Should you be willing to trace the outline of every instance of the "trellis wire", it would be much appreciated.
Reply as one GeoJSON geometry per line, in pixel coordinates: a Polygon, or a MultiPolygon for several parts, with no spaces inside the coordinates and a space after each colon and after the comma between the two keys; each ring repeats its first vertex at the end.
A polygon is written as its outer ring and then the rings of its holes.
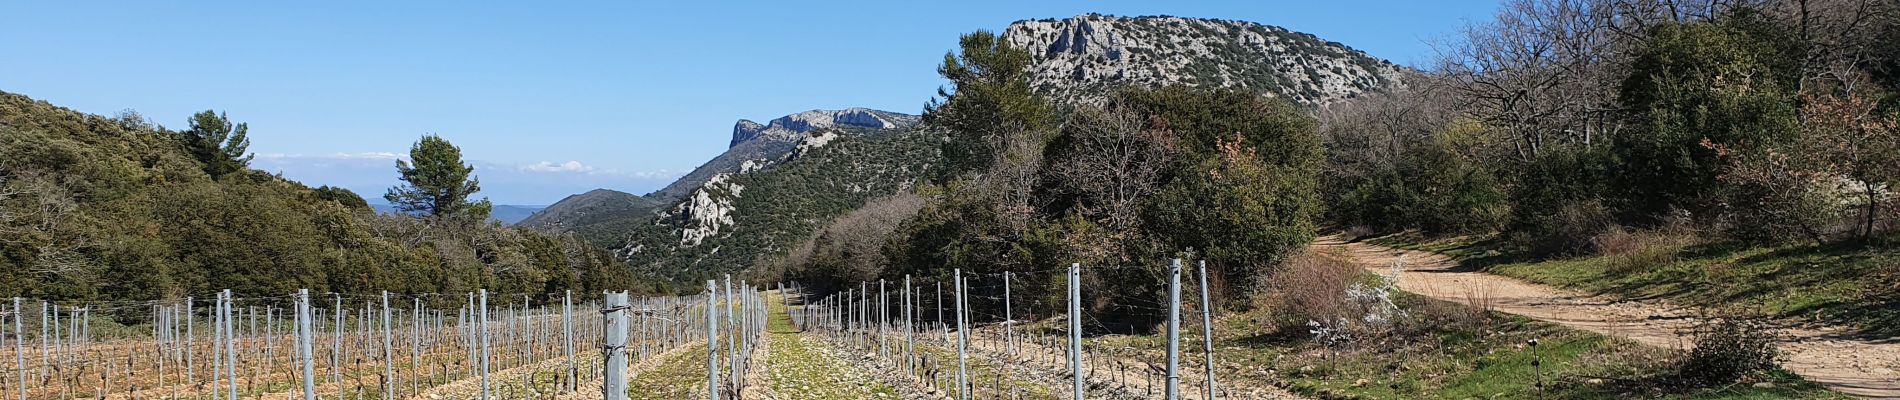
{"type": "Polygon", "coordinates": [[[1179,259],[1162,268],[1161,285],[1167,285],[1167,297],[1157,303],[1117,304],[1111,306],[1148,310],[1168,316],[1161,335],[1167,342],[1154,353],[1103,346],[1084,336],[1085,324],[1101,325],[1083,307],[1082,274],[1091,269],[1141,268],[1137,267],[1092,267],[1075,264],[1047,271],[1013,271],[990,274],[971,274],[956,268],[940,281],[926,286],[906,274],[901,301],[868,301],[869,281],[834,294],[801,300],[802,308],[795,312],[803,330],[814,333],[851,354],[870,354],[880,359],[881,366],[954,398],[1016,398],[1025,391],[1071,386],[1065,397],[1152,398],[1188,398],[1213,399],[1225,393],[1215,379],[1213,346],[1211,293],[1204,262],[1197,263],[1201,346],[1198,366],[1184,366],[1181,356],[1182,308],[1179,259]],[[1020,310],[1012,289],[1017,276],[1046,273],[1067,285],[1066,314],[1054,316],[1065,323],[1057,328],[1018,329],[1020,310]],[[968,307],[973,298],[1003,305],[998,316],[968,307]],[[1205,390],[1184,393],[1178,389],[1183,380],[1198,378],[1205,390]],[[972,293],[974,287],[1001,291],[1001,297],[972,293]],[[1036,380],[1053,372],[1071,382],[1036,380]],[[886,349],[885,339],[903,341],[900,348],[886,349]],[[1183,367],[1198,367],[1203,374],[1182,375],[1183,367]],[[926,321],[928,308],[938,308],[936,321],[926,321]],[[972,368],[997,370],[982,376],[971,375],[972,368]],[[927,302],[932,285],[936,287],[936,302],[927,302]],[[900,312],[886,314],[885,307],[901,307],[900,312]],[[1009,371],[1041,371],[1034,374],[1013,374],[1009,371]],[[982,279],[990,285],[971,285],[982,279]],[[901,322],[884,316],[899,315],[901,322]],[[947,283],[951,293],[940,290],[947,283]]]}

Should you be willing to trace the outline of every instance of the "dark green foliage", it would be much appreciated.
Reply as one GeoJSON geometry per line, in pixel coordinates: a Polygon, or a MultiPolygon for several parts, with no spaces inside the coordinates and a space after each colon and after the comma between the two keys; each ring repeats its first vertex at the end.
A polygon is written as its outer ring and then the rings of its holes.
{"type": "Polygon", "coordinates": [[[469,197],[480,190],[479,179],[472,175],[473,167],[462,162],[460,149],[437,135],[425,135],[410,149],[411,161],[397,160],[397,168],[404,185],[391,188],[383,197],[402,212],[443,219],[460,219],[468,221],[483,221],[488,218],[492,205],[488,200],[470,201],[469,197]]]}
{"type": "MultiPolygon", "coordinates": [[[[1123,100],[1175,134],[1182,152],[1181,163],[1169,175],[1160,195],[1146,205],[1144,228],[1168,253],[1191,250],[1208,259],[1210,271],[1235,287],[1249,283],[1312,238],[1318,213],[1317,174],[1323,162],[1315,120],[1287,102],[1242,91],[1173,87],[1156,90],[1125,92],[1123,100]]],[[[1159,266],[1165,254],[1153,254],[1146,264],[1159,266]]]]}
{"type": "Polygon", "coordinates": [[[951,87],[938,90],[940,99],[934,99],[925,107],[924,122],[946,128],[952,133],[943,146],[946,168],[942,171],[949,176],[979,169],[993,160],[1001,142],[1020,132],[1032,132],[1047,129],[1054,123],[1054,114],[1048,102],[1034,92],[1029,84],[1027,69],[1032,59],[1027,51],[1010,47],[992,32],[980,30],[960,37],[960,52],[947,53],[937,72],[951,83],[951,87]]]}
{"type": "MultiPolygon", "coordinates": [[[[1314,237],[1315,219],[1319,210],[1314,171],[1266,164],[1253,157],[1237,156],[1203,161],[1167,187],[1150,205],[1145,219],[1148,230],[1170,249],[1191,249],[1198,252],[1223,277],[1235,283],[1249,282],[1303,246],[1314,237]]],[[[1161,259],[1153,257],[1149,263],[1158,263],[1161,259]]]]}
{"type": "Polygon", "coordinates": [[[732,206],[732,225],[721,225],[721,231],[697,243],[683,242],[682,231],[698,226],[689,213],[676,206],[665,209],[659,220],[643,223],[628,237],[629,257],[635,268],[689,283],[767,263],[791,251],[832,220],[870,201],[915,185],[933,175],[940,161],[939,146],[944,138],[921,130],[878,131],[850,130],[828,144],[779,162],[766,170],[730,176],[729,182],[742,188],[736,194],[726,185],[707,194],[732,206]]]}
{"type": "Polygon", "coordinates": [[[484,224],[454,224],[399,216],[375,215],[358,196],[338,188],[312,188],[251,169],[231,170],[224,179],[212,179],[197,158],[170,135],[145,126],[70,111],[14,94],[0,93],[0,196],[0,294],[63,301],[99,301],[173,299],[227,289],[253,296],[287,295],[302,287],[321,293],[365,294],[386,290],[402,293],[453,293],[483,288],[499,293],[539,295],[569,289],[579,292],[629,288],[637,283],[629,270],[609,253],[576,240],[484,224]]]}
{"type": "Polygon", "coordinates": [[[313,190],[316,198],[333,201],[346,207],[353,210],[369,210],[371,209],[366,200],[355,193],[347,189],[339,187],[335,187],[324,185],[313,190]]]}
{"type": "Polygon", "coordinates": [[[245,154],[249,144],[247,123],[233,123],[222,113],[207,110],[193,115],[189,121],[189,129],[179,133],[185,147],[204,167],[204,171],[214,179],[245,169],[253,156],[245,154]]]}
{"type": "Polygon", "coordinates": [[[1215,155],[1219,140],[1233,140],[1237,134],[1245,145],[1255,147],[1259,159],[1267,164],[1302,169],[1316,168],[1322,160],[1319,140],[1315,132],[1317,123],[1307,113],[1282,100],[1263,98],[1259,92],[1222,89],[1204,89],[1181,86],[1172,86],[1151,90],[1128,90],[1118,94],[1118,99],[1134,112],[1164,120],[1166,128],[1174,132],[1183,150],[1199,157],[1187,159],[1190,163],[1215,155]]]}
{"type": "Polygon", "coordinates": [[[1725,172],[1727,163],[1721,159],[1722,151],[1746,151],[1783,142],[1795,134],[1797,109],[1794,92],[1799,57],[1786,33],[1772,22],[1747,10],[1717,23],[1669,24],[1655,27],[1633,61],[1632,74],[1623,82],[1620,100],[1635,112],[1633,132],[1615,138],[1616,160],[1623,167],[1615,174],[1621,210],[1632,222],[1654,223],[1673,210],[1685,210],[1697,215],[1709,211],[1731,191],[1717,179],[1725,172]]]}
{"type": "Polygon", "coordinates": [[[1496,25],[1500,33],[1474,32],[1468,54],[1447,59],[1462,68],[1423,76],[1414,90],[1433,94],[1328,108],[1332,168],[1328,175],[1329,216],[1339,223],[1384,231],[1419,229],[1431,233],[1482,232],[1497,221],[1482,216],[1509,209],[1502,235],[1529,257],[1569,256],[1596,251],[1591,240],[1619,225],[1639,229],[1669,226],[1727,233],[1721,238],[1756,244],[1839,238],[1850,223],[1870,238],[1878,199],[1863,190],[1839,188],[1842,178],[1862,188],[1876,186],[1854,178],[1891,173],[1856,173],[1884,160],[1882,107],[1893,108],[1891,46],[1896,17],[1891,7],[1817,6],[1816,13],[1864,20],[1866,32],[1809,34],[1807,21],[1742,5],[1712,3],[1700,18],[1663,19],[1611,9],[1608,18],[1571,27],[1531,25],[1569,20],[1564,7],[1513,10],[1496,25]],[[1421,143],[1419,121],[1463,118],[1481,122],[1471,143],[1450,145],[1448,154],[1421,143]],[[1575,48],[1525,55],[1519,44],[1575,48]],[[1863,98],[1877,100],[1826,109],[1826,101],[1863,98]],[[1628,34],[1608,40],[1598,36],[1606,29],[1628,34]],[[1477,206],[1494,202],[1496,193],[1508,194],[1495,208],[1477,206]],[[1473,102],[1508,104],[1462,109],[1473,102]],[[1458,90],[1433,92],[1439,83],[1458,90]]]}
{"type": "Polygon", "coordinates": [[[1345,212],[1336,217],[1347,224],[1372,228],[1384,233],[1417,228],[1429,234],[1483,233],[1499,228],[1509,214],[1510,206],[1503,185],[1486,166],[1459,151],[1459,142],[1441,137],[1405,149],[1392,167],[1379,170],[1339,197],[1335,207],[1345,212]]]}
{"type": "MultiPolygon", "coordinates": [[[[1029,300],[1023,309],[1031,313],[1053,311],[1060,297],[1059,286],[1041,285],[1062,278],[1042,271],[1072,263],[1125,268],[1090,269],[1084,276],[1085,291],[1102,294],[1103,300],[1089,307],[1122,306],[1103,310],[1105,328],[1116,330],[1151,329],[1159,308],[1126,307],[1161,304],[1156,285],[1171,258],[1206,259],[1220,293],[1238,293],[1237,287],[1258,278],[1313,237],[1318,209],[1316,170],[1321,161],[1314,121],[1284,101],[1238,91],[1178,87],[1123,93],[1105,111],[1086,108],[1071,114],[1060,134],[1047,141],[1020,140],[1011,144],[1012,156],[990,166],[979,179],[960,179],[921,193],[934,201],[906,222],[886,249],[891,265],[884,276],[946,277],[955,268],[970,274],[1018,273],[1018,295],[1029,300]],[[1117,203],[1130,203],[1128,223],[1121,223],[1117,203]],[[1042,159],[1040,166],[1021,163],[1021,159],[1042,159]],[[1099,193],[1103,187],[1119,188],[1116,194],[1099,193]]],[[[996,306],[977,299],[972,306],[980,309],[996,306]]]]}
{"type": "Polygon", "coordinates": [[[1590,250],[1590,239],[1613,226],[1615,221],[1601,197],[1608,189],[1608,181],[1612,170],[1607,156],[1600,151],[1578,153],[1550,152],[1522,166],[1516,175],[1515,189],[1511,193],[1512,210],[1508,227],[1509,235],[1514,243],[1535,254],[1575,254],[1590,250]]]}

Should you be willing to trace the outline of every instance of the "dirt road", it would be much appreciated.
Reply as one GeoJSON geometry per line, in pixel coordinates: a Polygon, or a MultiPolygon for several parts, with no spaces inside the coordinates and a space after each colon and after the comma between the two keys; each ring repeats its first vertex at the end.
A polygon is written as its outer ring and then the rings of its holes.
{"type": "MultiPolygon", "coordinates": [[[[1403,270],[1398,287],[1407,291],[1431,297],[1562,324],[1573,328],[1628,338],[1656,347],[1677,348],[1688,346],[1697,311],[1653,301],[1625,301],[1538,284],[1472,270],[1460,269],[1454,259],[1435,253],[1402,250],[1370,244],[1350,242],[1333,235],[1316,240],[1312,247],[1349,256],[1373,272],[1386,273],[1402,258],[1403,270]]],[[[1864,339],[1816,329],[1792,328],[1782,330],[1785,368],[1809,380],[1843,393],[1880,398],[1900,398],[1900,338],[1864,339]]]]}

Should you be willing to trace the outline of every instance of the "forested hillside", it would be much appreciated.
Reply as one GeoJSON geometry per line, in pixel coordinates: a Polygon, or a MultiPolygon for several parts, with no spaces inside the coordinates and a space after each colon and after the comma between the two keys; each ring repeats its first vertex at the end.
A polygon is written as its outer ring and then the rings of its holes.
{"type": "Polygon", "coordinates": [[[743,271],[747,267],[780,256],[801,243],[828,221],[870,200],[913,188],[939,164],[937,143],[942,137],[931,132],[912,130],[820,130],[797,142],[797,150],[781,160],[771,160],[769,169],[717,175],[684,202],[662,212],[657,221],[639,226],[621,251],[638,269],[685,280],[743,271]]]}
{"type": "MultiPolygon", "coordinates": [[[[960,131],[953,119],[990,120],[984,130],[1024,124],[1025,115],[994,115],[995,110],[982,108],[927,117],[916,130],[875,137],[848,134],[804,160],[763,159],[752,169],[732,167],[739,158],[721,155],[725,176],[695,173],[702,183],[651,224],[632,234],[620,249],[640,268],[687,278],[760,267],[759,274],[785,273],[787,252],[798,259],[835,241],[843,227],[863,218],[836,219],[872,199],[890,196],[962,197],[964,192],[998,190],[979,180],[1015,179],[1016,204],[966,204],[960,207],[996,207],[1012,217],[1085,222],[1113,208],[1115,229],[1132,229],[1140,209],[1159,184],[1195,169],[1215,169],[1216,139],[1245,141],[1229,150],[1260,152],[1273,159],[1309,167],[1307,133],[1256,133],[1235,130],[1302,126],[1308,108],[1399,85],[1400,67],[1344,46],[1282,28],[1241,21],[1169,17],[1121,17],[1090,14],[1067,19],[1018,21],[1001,34],[989,34],[997,48],[1010,48],[1009,59],[981,59],[968,70],[945,70],[945,75],[954,85],[943,96],[961,92],[966,79],[1019,81],[1024,85],[986,101],[1015,102],[1033,98],[1041,107],[1032,133],[960,131]],[[982,172],[998,155],[968,146],[1044,146],[1016,141],[1046,141],[1050,149],[1035,148],[1011,163],[1037,164],[1030,171],[1010,172],[1007,177],[982,172]],[[1108,190],[1138,178],[1139,190],[1116,194],[1115,205],[1079,204],[1072,187],[1038,187],[1059,179],[1086,180],[1090,190],[1108,190]],[[1073,162],[1120,162],[1140,176],[1096,177],[1073,162]],[[1113,125],[1117,139],[1107,142],[1056,134],[1059,129],[1112,129],[1080,127],[1084,124],[1113,125]],[[1070,154],[1072,145],[1106,152],[1130,144],[1140,146],[1130,159],[1111,161],[1108,154],[1070,154]],[[1063,128],[1058,121],[1079,105],[1101,116],[1063,128]],[[1164,112],[1177,114],[1176,128],[1150,126],[1148,119],[1164,112]],[[883,152],[894,150],[907,156],[892,159],[909,168],[892,168],[883,152]],[[782,178],[788,171],[825,177],[821,180],[782,178]],[[774,181],[770,196],[754,185],[774,181]],[[905,140],[905,145],[869,144],[890,140],[905,140]],[[1176,135],[1191,135],[1191,142],[1176,143],[1176,135]],[[893,191],[928,182],[919,190],[893,191]],[[1179,146],[1193,156],[1178,159],[1179,146]],[[859,166],[847,157],[866,157],[859,166]]],[[[860,262],[884,262],[884,257],[863,258],[867,253],[882,252],[881,234],[855,245],[860,262]]],[[[858,212],[884,215],[881,231],[894,230],[908,215],[887,210],[858,212]]],[[[735,129],[733,152],[762,141],[746,135],[748,120],[735,129]]],[[[1008,239],[982,236],[979,240],[1005,249],[1024,232],[1011,232],[1008,239]]],[[[1315,205],[1299,199],[1299,211],[1283,216],[1304,221],[1315,205]]],[[[871,204],[907,204],[895,209],[916,209],[910,200],[884,199],[871,204]]],[[[886,267],[856,266],[854,276],[866,276],[886,267]]],[[[906,127],[916,121],[873,113],[906,127]]],[[[1011,256],[1006,264],[1023,265],[1030,259],[1011,256]]],[[[1146,247],[1147,259],[1169,251],[1146,247]]],[[[593,229],[590,237],[611,233],[611,229],[593,229]]]]}
{"type": "Polygon", "coordinates": [[[610,248],[620,243],[621,237],[629,227],[648,222],[653,216],[653,210],[660,206],[660,200],[607,189],[597,189],[581,194],[571,195],[537,212],[518,222],[517,226],[549,232],[560,232],[571,233],[599,247],[610,248]]]}
{"type": "Polygon", "coordinates": [[[499,293],[554,293],[562,290],[593,291],[634,286],[634,277],[613,254],[574,239],[478,222],[374,214],[360,196],[335,187],[314,188],[244,166],[242,124],[232,128],[220,115],[204,113],[185,132],[166,129],[133,112],[111,117],[84,114],[16,94],[0,92],[0,296],[22,296],[61,301],[146,300],[204,296],[219,288],[254,294],[289,294],[302,287],[318,292],[371,293],[383,290],[405,293],[456,293],[484,287],[499,293]],[[200,145],[196,131],[238,133],[215,141],[224,147],[200,145]]]}

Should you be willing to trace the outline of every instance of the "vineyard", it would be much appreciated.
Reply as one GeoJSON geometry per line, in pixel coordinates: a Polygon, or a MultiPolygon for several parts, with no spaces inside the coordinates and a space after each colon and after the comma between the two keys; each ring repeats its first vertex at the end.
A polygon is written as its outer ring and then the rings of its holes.
{"type": "MultiPolygon", "coordinates": [[[[411,399],[482,399],[600,398],[606,385],[627,386],[627,378],[652,360],[698,356],[698,386],[684,391],[735,390],[746,371],[748,350],[764,326],[758,291],[729,283],[696,296],[629,299],[623,292],[582,300],[571,294],[497,296],[484,291],[457,296],[314,296],[240,297],[221,291],[210,300],[104,305],[65,305],[14,299],[5,307],[0,384],[7,398],[32,399],[411,399]],[[709,339],[718,362],[707,364],[709,339]],[[707,387],[708,370],[723,383],[707,387]],[[460,308],[436,308],[460,300],[460,308]]],[[[678,398],[680,393],[658,393],[642,398],[678,398]]]]}
{"type": "Polygon", "coordinates": [[[225,291],[202,299],[112,304],[62,304],[15,299],[4,308],[0,393],[23,399],[406,399],[957,398],[1056,399],[1079,395],[1095,398],[1208,398],[1207,392],[1179,391],[1182,384],[1216,390],[1211,373],[1190,375],[1175,351],[1166,361],[1073,336],[1080,328],[1025,324],[1006,317],[979,326],[964,298],[970,279],[998,278],[1007,290],[1008,275],[964,278],[960,273],[951,285],[956,302],[926,301],[921,284],[881,282],[820,298],[809,298],[794,285],[766,291],[741,281],[709,281],[704,293],[689,296],[634,298],[619,292],[579,298],[573,294],[501,295],[484,291],[457,295],[310,295],[244,297],[225,291]]]}
{"type": "MultiPolygon", "coordinates": [[[[1377,390],[1373,378],[1389,386],[1389,397],[1409,397],[1402,385],[1463,379],[1487,385],[1482,391],[1523,395],[1541,393],[1544,380],[1626,365],[1589,358],[1591,352],[1609,360],[1652,358],[1659,351],[1545,324],[1463,311],[1495,331],[1492,338],[1466,337],[1437,358],[1399,358],[1378,351],[1340,352],[1333,332],[1315,322],[1311,347],[1296,353],[1258,345],[1215,318],[1203,267],[1187,274],[1178,260],[1164,270],[1165,304],[1113,304],[1108,309],[1156,306],[1165,319],[1154,334],[1105,333],[1111,317],[1081,306],[1097,294],[1082,291],[1083,266],[1025,273],[1051,274],[1067,290],[1064,312],[1030,309],[1013,289],[1016,273],[966,274],[957,269],[946,279],[879,280],[820,295],[791,282],[763,288],[740,281],[711,281],[694,295],[632,298],[625,292],[591,295],[558,294],[360,295],[241,297],[228,292],[174,302],[74,305],[13,300],[1,313],[0,398],[37,399],[871,399],[1272,399],[1321,397],[1339,387],[1377,390]],[[1275,377],[1270,369],[1284,367],[1298,375],[1275,377]],[[1538,352],[1537,339],[1551,343],[1547,353],[1538,352]],[[971,302],[999,305],[995,308],[970,307],[971,302]]],[[[1409,318],[1439,326],[1443,321],[1405,315],[1389,297],[1398,280],[1396,272],[1377,286],[1353,286],[1346,296],[1364,299],[1371,320],[1409,318]]],[[[1832,398],[1807,385],[1776,393],[1805,398],[1832,398]]],[[[1603,393],[1596,388],[1571,386],[1572,393],[1603,393]]]]}

